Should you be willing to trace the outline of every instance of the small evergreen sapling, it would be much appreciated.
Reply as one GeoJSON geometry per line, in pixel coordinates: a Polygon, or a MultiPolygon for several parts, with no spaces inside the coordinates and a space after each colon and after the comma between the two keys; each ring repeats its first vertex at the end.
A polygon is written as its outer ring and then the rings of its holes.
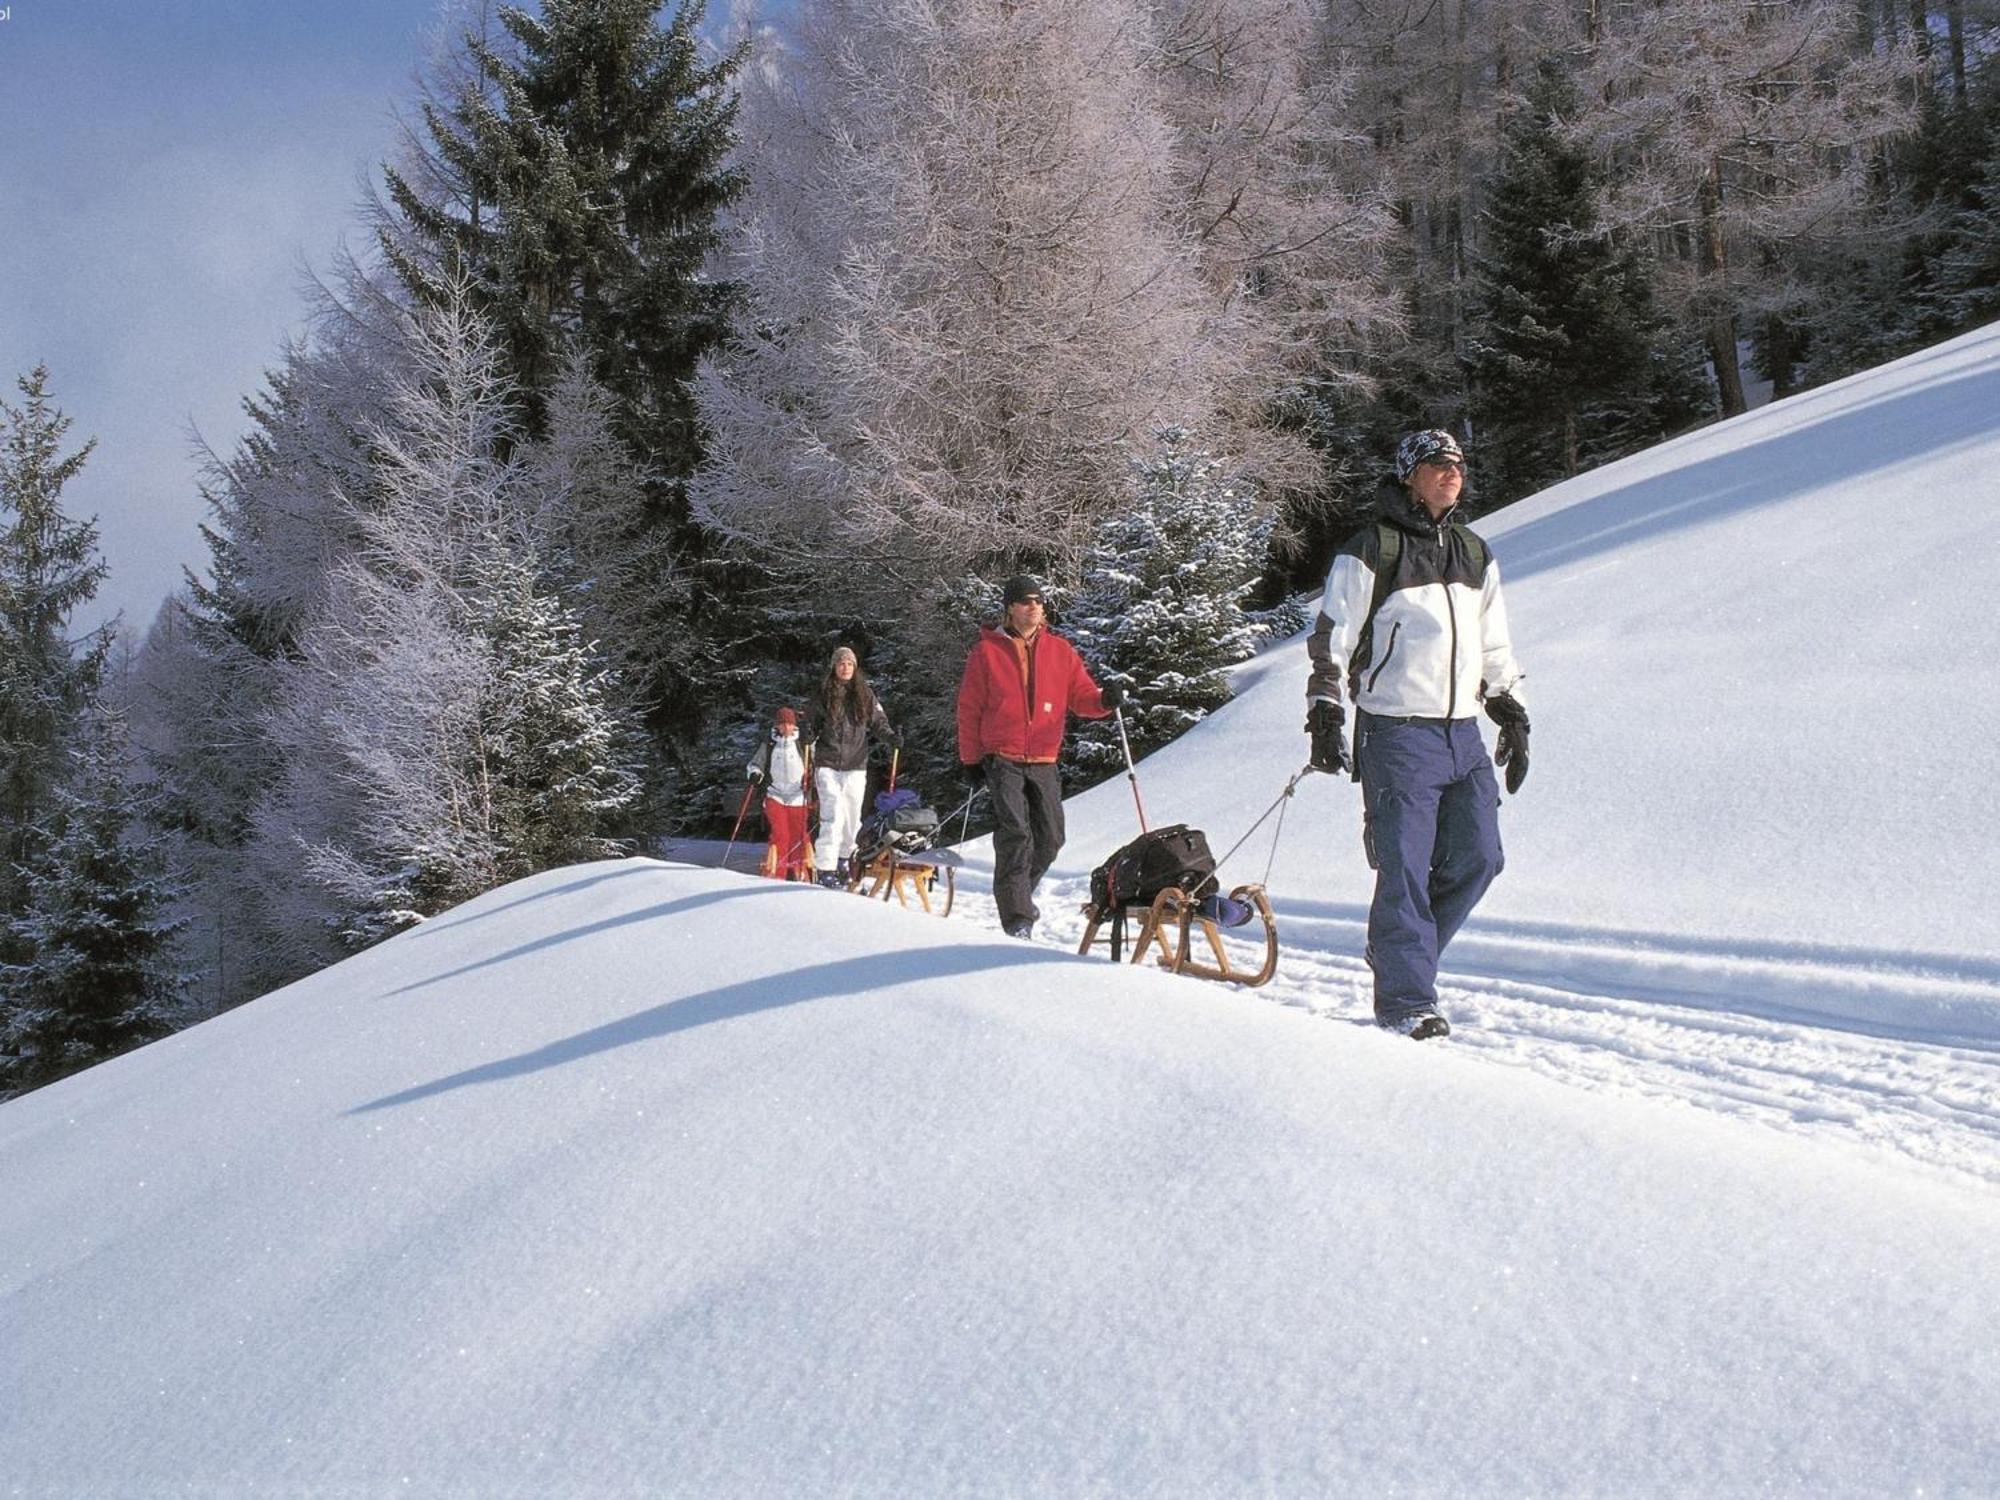
{"type": "MultiPolygon", "coordinates": [[[[1131,701],[1123,716],[1135,756],[1168,743],[1233,696],[1224,669],[1251,656],[1260,630],[1242,608],[1264,567],[1273,522],[1247,491],[1231,483],[1222,462],[1179,426],[1156,429],[1154,452],[1131,463],[1132,505],[1101,524],[1086,560],[1076,605],[1065,621],[1101,684],[1122,687],[1131,701]]],[[[1123,764],[1115,729],[1096,724],[1078,734],[1074,758],[1079,767],[1098,773],[1123,764]]]]}

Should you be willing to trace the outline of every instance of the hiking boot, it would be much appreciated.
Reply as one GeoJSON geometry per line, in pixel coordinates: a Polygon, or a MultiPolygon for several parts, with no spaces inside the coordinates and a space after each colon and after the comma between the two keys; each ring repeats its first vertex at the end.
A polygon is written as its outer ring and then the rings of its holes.
{"type": "Polygon", "coordinates": [[[1422,1040],[1449,1036],[1450,1026],[1443,1016],[1434,1010],[1420,1010],[1400,1017],[1378,1020],[1377,1024],[1383,1029],[1401,1034],[1416,1040],[1422,1040]]]}
{"type": "Polygon", "coordinates": [[[816,878],[816,882],[819,886],[831,889],[841,890],[846,888],[847,882],[844,876],[836,871],[827,871],[819,874],[816,878]]]}

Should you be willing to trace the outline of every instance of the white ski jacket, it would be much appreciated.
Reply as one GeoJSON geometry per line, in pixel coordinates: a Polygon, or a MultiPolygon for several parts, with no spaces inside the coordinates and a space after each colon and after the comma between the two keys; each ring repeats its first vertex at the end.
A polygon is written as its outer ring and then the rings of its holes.
{"type": "Polygon", "coordinates": [[[783,734],[773,730],[771,738],[746,765],[746,772],[756,772],[764,777],[765,797],[782,805],[796,807],[806,805],[806,764],[797,734],[783,734]]]}
{"type": "Polygon", "coordinates": [[[1482,543],[1450,516],[1435,522],[1411,502],[1385,508],[1382,519],[1402,533],[1394,578],[1369,631],[1369,654],[1350,686],[1348,666],[1368,622],[1382,550],[1379,524],[1372,523],[1341,547],[1330,568],[1308,649],[1312,665],[1307,701],[1353,702],[1368,713],[1382,716],[1457,719],[1475,716],[1484,698],[1505,692],[1518,698],[1522,673],[1513,656],[1497,563],[1482,543]]]}

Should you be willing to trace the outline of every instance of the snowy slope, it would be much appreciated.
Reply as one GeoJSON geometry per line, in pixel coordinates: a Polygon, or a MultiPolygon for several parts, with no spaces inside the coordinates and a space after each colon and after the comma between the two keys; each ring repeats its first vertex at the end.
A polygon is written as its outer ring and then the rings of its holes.
{"type": "MultiPolygon", "coordinates": [[[[324,974],[0,1110],[0,1494],[1872,1494],[2000,1491],[2000,946],[1990,917],[1993,620],[1981,607],[1982,519],[1965,502],[1999,453],[2000,332],[1768,409],[1551,492],[1483,525],[1505,567],[1536,724],[1534,772],[1502,814],[1511,866],[1448,961],[1452,1040],[1418,1046],[1368,1028],[1354,787],[1309,776],[1289,805],[1271,876],[1286,947],[1278,980],[1250,993],[1071,956],[1083,871],[1135,828],[1122,779],[1076,800],[1040,943],[1000,940],[976,878],[950,921],[687,865],[638,861],[560,871],[491,894],[324,974]]],[[[1268,809],[1302,760],[1302,647],[1288,643],[1245,668],[1239,701],[1140,769],[1152,818],[1196,822],[1225,850],[1268,809]]],[[[1235,880],[1263,875],[1275,817],[1228,864],[1235,880]]]]}
{"type": "Polygon", "coordinates": [[[0,1109],[0,1348],[0,1467],[17,1493],[824,1494],[1850,1493],[1990,1489],[2000,1465],[1991,1414],[2000,1398],[2000,1205],[1990,1192],[1776,1132],[1590,1094],[1224,990],[989,937],[976,927],[706,869],[637,862],[564,871],[494,893],[362,957],[190,1032],[0,1109]]]}
{"type": "MultiPolygon", "coordinates": [[[[2000,817],[1988,786],[2000,753],[2000,618],[1988,579],[2000,554],[1978,494],[2000,467],[2000,326],[1695,434],[1558,487],[1479,523],[1501,560],[1535,728],[1531,779],[1501,813],[1509,866],[1448,956],[1447,1005],[1463,1045],[1591,1089],[1674,1099],[1799,1131],[1857,1137],[2000,1184],[2000,917],[2000,817]]],[[[1338,1016],[1368,1013],[1362,927],[1371,880],[1360,853],[1358,787],[1317,775],[1300,783],[1272,861],[1273,816],[1224,868],[1232,880],[1270,879],[1287,955],[1269,996],[1338,1016]]],[[[1221,854],[1257,824],[1303,761],[1303,640],[1275,648],[1244,669],[1237,702],[1142,766],[1141,788],[1153,820],[1198,823],[1221,854]]],[[[1137,830],[1133,796],[1121,778],[1072,803],[1068,854],[1045,905],[1057,935],[1075,935],[1088,864],[1137,830]]]]}

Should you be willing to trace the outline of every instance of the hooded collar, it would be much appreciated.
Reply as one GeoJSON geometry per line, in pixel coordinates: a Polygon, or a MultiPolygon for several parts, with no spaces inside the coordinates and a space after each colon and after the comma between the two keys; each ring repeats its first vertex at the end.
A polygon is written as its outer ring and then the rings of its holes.
{"type": "Polygon", "coordinates": [[[1377,491],[1377,516],[1413,534],[1438,535],[1453,525],[1464,502],[1462,498],[1440,517],[1435,519],[1416,499],[1407,486],[1385,475],[1379,483],[1377,491]]]}

